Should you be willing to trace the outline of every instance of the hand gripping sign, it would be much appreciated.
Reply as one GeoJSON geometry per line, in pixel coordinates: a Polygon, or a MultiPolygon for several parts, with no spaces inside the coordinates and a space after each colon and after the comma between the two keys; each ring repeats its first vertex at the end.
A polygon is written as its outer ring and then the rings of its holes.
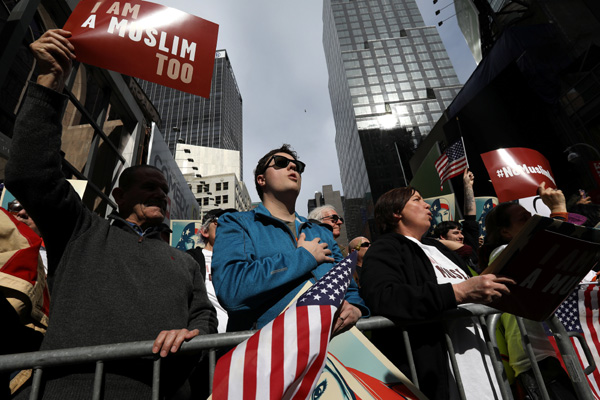
{"type": "Polygon", "coordinates": [[[481,154],[482,159],[485,165],[500,202],[509,201],[536,195],[537,188],[542,182],[546,182],[546,188],[556,188],[556,184],[548,160],[541,154],[535,150],[524,148],[508,148],[496,150],[481,154]]]}
{"type": "Polygon", "coordinates": [[[72,32],[70,40],[75,48],[76,56],[79,61],[153,82],[199,96],[209,98],[217,40],[218,25],[203,19],[172,8],[141,0],[118,1],[98,0],[81,0],[62,29],[72,32]]]}

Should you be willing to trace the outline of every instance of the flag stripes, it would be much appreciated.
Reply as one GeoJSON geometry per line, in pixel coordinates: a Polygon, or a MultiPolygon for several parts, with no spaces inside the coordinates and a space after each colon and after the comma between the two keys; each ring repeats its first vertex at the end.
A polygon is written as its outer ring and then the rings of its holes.
{"type": "Polygon", "coordinates": [[[588,380],[595,394],[596,398],[600,399],[600,374],[598,367],[600,364],[600,342],[598,334],[600,331],[600,320],[598,299],[600,294],[599,289],[597,285],[589,285],[587,289],[583,290],[579,290],[579,314],[585,316],[585,323],[582,324],[582,332],[587,342],[597,367],[590,376],[588,374],[588,380]]]}
{"type": "Polygon", "coordinates": [[[441,186],[447,180],[462,173],[464,169],[468,167],[467,160],[462,142],[462,140],[458,140],[447,148],[444,152],[435,162],[435,167],[440,178],[441,186]]]}
{"type": "Polygon", "coordinates": [[[213,390],[213,399],[218,400],[284,399],[295,400],[306,399],[311,395],[324,367],[327,355],[327,350],[336,311],[341,304],[351,280],[357,257],[356,251],[334,267],[283,313],[219,360],[215,370],[213,390]]]}
{"type": "MultiPolygon", "coordinates": [[[[568,332],[577,332],[583,335],[592,355],[594,361],[597,367],[587,378],[595,398],[600,400],[600,373],[597,368],[600,364],[600,341],[599,337],[600,329],[600,321],[599,304],[600,292],[598,284],[592,284],[588,285],[580,285],[575,290],[560,306],[555,313],[568,332]]],[[[571,338],[574,347],[580,362],[584,369],[588,364],[581,345],[577,339],[571,338]]],[[[549,338],[564,366],[564,362],[558,350],[554,337],[550,336],[549,338]]]]}

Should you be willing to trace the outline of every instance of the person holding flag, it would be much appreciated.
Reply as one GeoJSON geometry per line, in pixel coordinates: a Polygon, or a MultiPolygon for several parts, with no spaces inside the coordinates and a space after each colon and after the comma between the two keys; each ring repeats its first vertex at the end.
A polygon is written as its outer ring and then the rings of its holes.
{"type": "MultiPolygon", "coordinates": [[[[261,328],[278,316],[309,281],[313,283],[324,275],[338,262],[343,259],[341,252],[330,231],[299,216],[295,211],[295,203],[301,187],[301,177],[306,165],[298,160],[296,153],[285,143],[281,148],[272,150],[260,159],[254,172],[256,188],[262,202],[256,209],[246,212],[226,214],[218,222],[218,233],[215,243],[212,263],[213,281],[218,299],[229,314],[228,331],[234,331],[261,328]]],[[[351,328],[361,316],[367,316],[370,312],[359,295],[357,285],[352,281],[341,307],[339,314],[334,323],[334,334],[351,328]]]]}
{"type": "MultiPolygon", "coordinates": [[[[328,273],[302,295],[284,312],[248,339],[220,358],[215,370],[213,389],[213,400],[232,399],[307,399],[313,392],[326,363],[328,344],[345,302],[344,297],[349,286],[356,266],[358,253],[354,252],[330,269],[328,273]]],[[[335,391],[333,384],[330,391],[326,385],[318,389],[319,394],[328,394],[335,391]]]]}

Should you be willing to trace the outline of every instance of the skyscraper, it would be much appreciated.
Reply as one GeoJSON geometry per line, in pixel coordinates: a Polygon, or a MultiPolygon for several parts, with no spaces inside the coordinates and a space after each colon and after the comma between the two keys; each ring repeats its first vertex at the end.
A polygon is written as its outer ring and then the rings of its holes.
{"type": "Polygon", "coordinates": [[[361,198],[368,192],[380,193],[386,189],[406,183],[401,162],[406,164],[412,152],[429,132],[444,110],[461,88],[457,77],[436,28],[424,24],[415,0],[324,0],[323,20],[324,24],[323,42],[329,74],[329,88],[336,129],[336,144],[345,198],[361,198]]]}
{"type": "Polygon", "coordinates": [[[177,143],[239,151],[240,157],[240,165],[243,165],[242,98],[226,50],[218,50],[216,54],[210,95],[208,99],[182,92],[153,83],[141,80],[137,80],[158,111],[162,120],[160,128],[171,151],[175,156],[175,147],[177,143]]]}

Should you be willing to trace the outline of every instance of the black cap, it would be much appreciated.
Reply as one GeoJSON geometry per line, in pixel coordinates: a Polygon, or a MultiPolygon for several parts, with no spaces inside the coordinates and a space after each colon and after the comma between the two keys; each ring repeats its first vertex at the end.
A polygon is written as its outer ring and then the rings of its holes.
{"type": "Polygon", "coordinates": [[[208,221],[215,220],[219,218],[222,215],[226,213],[237,212],[237,210],[233,208],[225,209],[216,208],[209,211],[205,214],[203,221],[204,224],[208,221]]]}

